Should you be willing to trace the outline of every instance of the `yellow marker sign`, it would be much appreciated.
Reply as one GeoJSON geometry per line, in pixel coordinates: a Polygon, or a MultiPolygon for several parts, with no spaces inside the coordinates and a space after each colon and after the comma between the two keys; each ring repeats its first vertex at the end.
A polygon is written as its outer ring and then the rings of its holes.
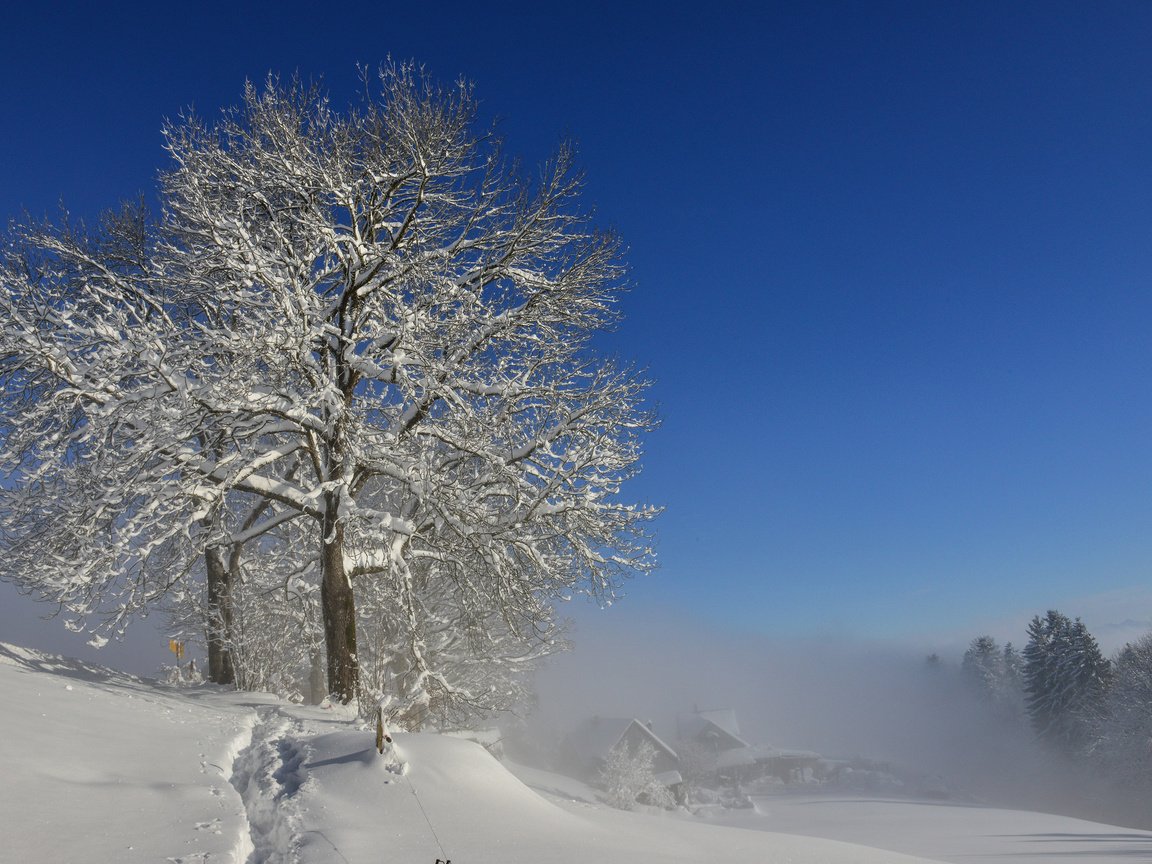
{"type": "Polygon", "coordinates": [[[184,643],[176,640],[169,640],[169,649],[176,655],[178,661],[182,660],[185,652],[185,648],[184,643]]]}

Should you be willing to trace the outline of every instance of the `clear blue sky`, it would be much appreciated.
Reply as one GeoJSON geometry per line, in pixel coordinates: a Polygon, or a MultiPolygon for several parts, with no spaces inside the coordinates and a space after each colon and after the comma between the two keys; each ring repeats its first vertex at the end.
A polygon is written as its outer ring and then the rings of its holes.
{"type": "Polygon", "coordinates": [[[348,102],[359,64],[414,57],[440,79],[471,78],[488,114],[502,117],[509,150],[537,163],[565,136],[579,142],[589,201],[628,243],[636,290],[626,298],[626,323],[603,344],[651,369],[664,426],[650,441],[645,473],[631,494],[668,507],[658,527],[662,572],[631,587],[631,614],[666,609],[748,631],[916,638],[929,631],[972,633],[1055,606],[1098,627],[1152,620],[1152,290],[1152,5],[1144,2],[909,2],[862,3],[266,4],[25,4],[7,11],[0,37],[0,215],[49,214],[60,200],[81,216],[149,190],[163,165],[160,122],[189,106],[208,116],[239,99],[243,82],[272,70],[323,79],[337,104],[348,102]],[[1087,598],[1108,595],[1111,610],[1092,621],[1087,598]]]}

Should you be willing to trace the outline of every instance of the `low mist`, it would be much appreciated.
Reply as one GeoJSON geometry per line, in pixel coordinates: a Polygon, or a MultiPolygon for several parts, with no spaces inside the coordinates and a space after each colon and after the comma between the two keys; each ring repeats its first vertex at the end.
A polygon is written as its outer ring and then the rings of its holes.
{"type": "Polygon", "coordinates": [[[959,672],[960,656],[941,656],[937,664],[926,662],[933,646],[916,647],[855,639],[824,638],[788,639],[728,633],[670,616],[639,621],[614,609],[580,623],[573,631],[574,650],[553,660],[538,676],[538,703],[527,723],[538,760],[581,722],[592,716],[632,717],[652,724],[653,731],[675,748],[677,716],[697,710],[735,708],[742,737],[750,743],[817,752],[826,759],[863,760],[885,764],[914,784],[906,791],[915,794],[918,788],[946,789],[949,799],[1102,817],[1100,802],[1086,806],[1082,795],[1065,793],[1076,786],[1073,767],[1039,747],[1022,717],[1004,718],[974,696],[959,672]]]}

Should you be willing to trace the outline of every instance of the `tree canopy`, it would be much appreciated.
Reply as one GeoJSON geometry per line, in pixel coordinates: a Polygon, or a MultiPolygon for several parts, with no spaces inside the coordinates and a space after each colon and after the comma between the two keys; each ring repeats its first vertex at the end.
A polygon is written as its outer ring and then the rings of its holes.
{"type": "Polygon", "coordinates": [[[575,592],[608,598],[626,576],[654,566],[644,526],[658,511],[618,500],[622,485],[638,471],[642,436],[654,426],[641,374],[596,354],[590,337],[614,322],[625,282],[618,238],[595,227],[579,205],[581,181],[567,146],[531,180],[506,158],[494,132],[479,128],[470,86],[440,87],[411,66],[388,65],[367,85],[360,105],[337,113],[322,93],[297,82],[246,87],[242,105],[210,124],[188,115],[164,129],[173,167],[161,177],[159,218],[134,207],[89,231],[45,224],[14,227],[0,272],[0,309],[12,322],[3,335],[3,462],[12,466],[0,510],[8,577],[63,607],[78,626],[121,627],[141,608],[166,598],[202,597],[210,645],[227,652],[238,595],[267,561],[311,560],[313,567],[272,567],[282,587],[315,585],[331,692],[348,702],[361,691],[361,633],[371,628],[377,689],[390,689],[405,712],[491,704],[495,683],[468,658],[513,669],[559,644],[553,603],[575,592]]]}

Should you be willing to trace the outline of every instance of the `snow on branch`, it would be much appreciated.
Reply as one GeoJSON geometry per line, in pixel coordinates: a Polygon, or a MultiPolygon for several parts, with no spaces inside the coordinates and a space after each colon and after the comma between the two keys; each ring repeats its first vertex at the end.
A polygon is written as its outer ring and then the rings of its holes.
{"type": "Polygon", "coordinates": [[[131,209],[86,233],[64,224],[18,231],[0,262],[0,311],[13,323],[0,338],[0,374],[5,384],[0,452],[15,481],[1,490],[0,533],[12,563],[5,573],[82,615],[104,609],[119,623],[166,594],[185,604],[202,578],[212,599],[204,617],[212,645],[252,645],[224,634],[245,615],[282,626],[256,610],[283,580],[259,575],[261,565],[282,573],[296,559],[319,594],[291,608],[322,616],[330,691],[349,701],[365,686],[398,689],[398,704],[445,715],[507,704],[528,661],[562,646],[551,604],[578,591],[610,599],[623,579],[655,566],[645,526],[659,511],[618,501],[625,483],[639,471],[642,437],[655,426],[642,375],[596,357],[589,339],[615,321],[626,277],[618,238],[595,227],[581,206],[582,180],[567,146],[533,180],[522,175],[490,130],[478,128],[471,87],[440,88],[414,67],[389,64],[356,107],[341,113],[319,91],[295,82],[246,86],[242,104],[211,123],[188,115],[163,129],[171,167],[161,178],[159,219],[131,209]],[[46,529],[46,519],[70,528],[64,537],[46,529]],[[362,683],[360,657],[376,665],[362,683]]]}

